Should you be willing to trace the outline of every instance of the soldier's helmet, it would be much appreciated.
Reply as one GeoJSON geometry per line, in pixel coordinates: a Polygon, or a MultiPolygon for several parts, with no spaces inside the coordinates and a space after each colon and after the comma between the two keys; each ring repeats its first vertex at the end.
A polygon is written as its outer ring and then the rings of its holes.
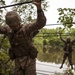
{"type": "Polygon", "coordinates": [[[11,24],[17,22],[15,23],[20,23],[21,22],[21,18],[18,13],[17,13],[14,11],[10,11],[6,14],[5,18],[6,22],[6,24],[11,25],[11,24]]]}

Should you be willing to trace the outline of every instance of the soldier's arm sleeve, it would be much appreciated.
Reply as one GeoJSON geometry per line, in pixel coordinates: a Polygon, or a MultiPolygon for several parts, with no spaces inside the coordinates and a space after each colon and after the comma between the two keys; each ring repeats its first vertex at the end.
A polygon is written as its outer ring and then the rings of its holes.
{"type": "Polygon", "coordinates": [[[62,37],[60,33],[60,37],[61,41],[66,42],[62,37]]]}
{"type": "Polygon", "coordinates": [[[75,42],[75,38],[73,41],[72,39],[72,44],[74,44],[75,42]]]}
{"type": "Polygon", "coordinates": [[[40,30],[42,28],[46,25],[46,18],[42,9],[40,10],[42,11],[38,11],[37,9],[37,19],[35,23],[27,25],[27,29],[29,29],[27,31],[31,32],[29,33],[40,30]]]}
{"type": "Polygon", "coordinates": [[[7,31],[7,27],[5,25],[1,25],[0,28],[0,34],[5,34],[6,36],[7,31]]]}
{"type": "Polygon", "coordinates": [[[39,30],[32,33],[32,38],[34,38],[39,32],[39,30]]]}

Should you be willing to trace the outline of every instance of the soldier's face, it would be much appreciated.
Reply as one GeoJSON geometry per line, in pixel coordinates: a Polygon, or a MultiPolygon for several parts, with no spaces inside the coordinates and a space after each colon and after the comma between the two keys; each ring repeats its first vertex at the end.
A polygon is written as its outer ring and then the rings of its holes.
{"type": "Polygon", "coordinates": [[[16,30],[20,27],[19,26],[21,19],[19,15],[15,12],[13,11],[11,11],[7,13],[5,17],[6,21],[6,23],[11,29],[16,30]]]}
{"type": "Polygon", "coordinates": [[[13,30],[18,30],[19,26],[19,23],[13,22],[10,24],[9,23],[9,27],[13,30]]]}

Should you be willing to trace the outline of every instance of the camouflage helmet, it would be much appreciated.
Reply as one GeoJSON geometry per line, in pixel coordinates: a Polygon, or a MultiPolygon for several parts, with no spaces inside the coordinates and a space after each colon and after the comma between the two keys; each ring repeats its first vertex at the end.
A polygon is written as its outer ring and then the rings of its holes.
{"type": "Polygon", "coordinates": [[[15,23],[20,23],[21,21],[21,19],[19,15],[14,11],[11,11],[7,13],[5,17],[6,23],[6,24],[11,25],[11,24],[17,22],[15,23]]]}

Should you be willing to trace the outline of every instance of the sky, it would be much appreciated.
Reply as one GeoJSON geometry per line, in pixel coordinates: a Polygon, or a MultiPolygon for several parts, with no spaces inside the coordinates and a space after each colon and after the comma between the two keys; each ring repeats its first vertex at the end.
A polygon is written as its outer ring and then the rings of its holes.
{"type": "MultiPolygon", "coordinates": [[[[57,9],[60,8],[75,8],[75,0],[46,0],[50,2],[49,3],[50,7],[49,7],[47,12],[45,12],[45,14],[47,18],[47,24],[56,24],[58,20],[58,16],[59,17],[57,9]]],[[[52,28],[57,27],[59,26],[50,26],[52,28]]],[[[48,27],[48,26],[47,25],[47,27],[48,27]]]]}
{"type": "MultiPolygon", "coordinates": [[[[75,0],[46,0],[49,1],[49,5],[50,5],[50,7],[48,7],[47,11],[45,12],[45,16],[46,16],[47,20],[46,24],[56,24],[58,20],[59,15],[58,15],[58,11],[57,10],[58,8],[75,8],[75,0]]],[[[53,72],[53,71],[63,71],[59,69],[48,67],[47,68],[45,67],[45,70],[48,69],[48,70],[53,72]],[[52,70],[54,70],[52,71],[52,70]]],[[[55,28],[60,26],[45,26],[45,28],[55,28]]],[[[11,0],[5,0],[7,5],[9,5],[11,0]]],[[[37,65],[37,69],[40,67],[41,70],[41,67],[39,65],[37,65]]],[[[44,69],[44,66],[42,66],[42,69],[44,69]]],[[[55,65],[55,64],[51,64],[51,65],[55,65]]],[[[45,63],[45,64],[48,64],[48,63],[45,63]]],[[[59,67],[59,65],[57,65],[59,67]]],[[[62,27],[62,24],[61,27],[62,27]]],[[[37,61],[38,62],[38,61],[37,61]]],[[[49,63],[50,64],[50,63],[49,63]]],[[[75,74],[74,74],[75,75],[75,74]]]]}

